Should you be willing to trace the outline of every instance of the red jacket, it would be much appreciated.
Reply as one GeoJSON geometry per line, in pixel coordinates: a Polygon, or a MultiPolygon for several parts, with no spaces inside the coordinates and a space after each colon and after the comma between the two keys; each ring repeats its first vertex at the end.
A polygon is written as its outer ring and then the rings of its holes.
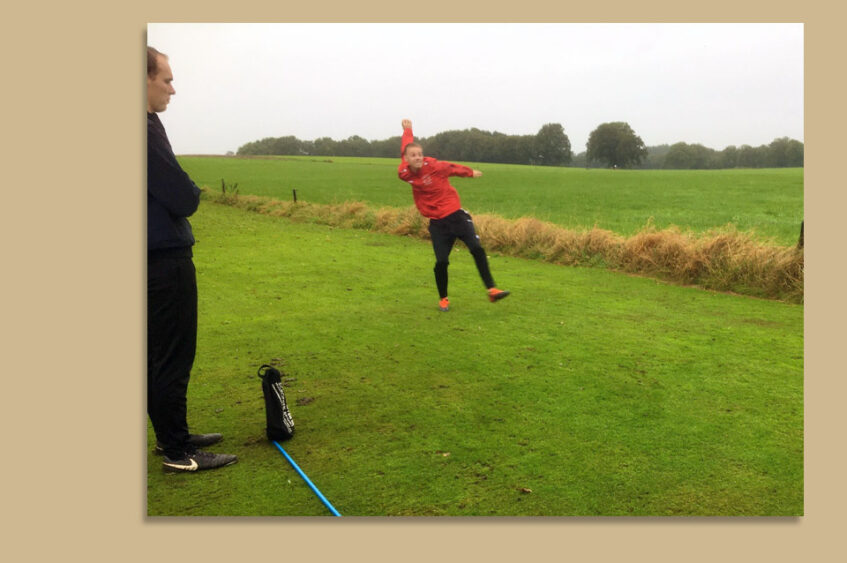
{"type": "MultiPolygon", "coordinates": [[[[472,177],[474,171],[468,167],[427,157],[425,157],[421,168],[416,172],[412,171],[405,159],[401,156],[401,163],[398,168],[398,175],[401,180],[408,182],[412,186],[414,202],[421,215],[431,219],[439,219],[458,211],[462,206],[457,192],[447,179],[451,176],[472,177]]],[[[413,141],[412,129],[404,129],[401,148],[401,155],[405,152],[405,146],[413,141]]]]}

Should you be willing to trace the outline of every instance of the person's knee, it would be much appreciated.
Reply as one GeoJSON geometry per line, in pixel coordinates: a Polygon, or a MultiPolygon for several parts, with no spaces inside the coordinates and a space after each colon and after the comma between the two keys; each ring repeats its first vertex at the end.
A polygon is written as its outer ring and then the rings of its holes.
{"type": "Polygon", "coordinates": [[[448,268],[449,262],[449,260],[438,260],[435,264],[434,271],[437,272],[446,272],[448,268]]]}
{"type": "Polygon", "coordinates": [[[484,257],[486,256],[486,252],[482,246],[477,245],[470,250],[471,254],[475,257],[480,257],[478,258],[484,257]]]}

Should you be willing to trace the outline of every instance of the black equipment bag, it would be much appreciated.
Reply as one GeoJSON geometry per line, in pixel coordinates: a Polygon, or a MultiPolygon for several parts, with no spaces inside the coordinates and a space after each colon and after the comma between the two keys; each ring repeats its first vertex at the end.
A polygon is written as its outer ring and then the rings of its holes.
{"type": "Polygon", "coordinates": [[[266,433],[269,440],[288,440],[294,435],[294,422],[287,405],[281,381],[281,374],[277,369],[265,363],[259,368],[258,374],[262,381],[262,386],[266,410],[266,433]]]}

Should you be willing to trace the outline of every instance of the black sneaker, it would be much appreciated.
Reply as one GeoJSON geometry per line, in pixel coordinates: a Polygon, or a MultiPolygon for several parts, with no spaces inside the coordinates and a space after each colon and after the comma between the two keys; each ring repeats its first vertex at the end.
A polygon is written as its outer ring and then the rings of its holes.
{"type": "Polygon", "coordinates": [[[200,450],[195,450],[194,452],[185,454],[182,459],[172,459],[167,456],[163,457],[163,468],[165,472],[181,472],[179,471],[192,472],[202,470],[218,468],[233,464],[237,462],[237,456],[229,454],[217,454],[200,450]]]}
{"type": "MultiPolygon", "coordinates": [[[[189,434],[188,445],[197,448],[204,448],[215,444],[221,441],[223,437],[222,434],[216,433],[210,433],[206,434],[189,434]]],[[[160,442],[157,441],[154,451],[155,455],[164,455],[164,449],[160,442]]]]}

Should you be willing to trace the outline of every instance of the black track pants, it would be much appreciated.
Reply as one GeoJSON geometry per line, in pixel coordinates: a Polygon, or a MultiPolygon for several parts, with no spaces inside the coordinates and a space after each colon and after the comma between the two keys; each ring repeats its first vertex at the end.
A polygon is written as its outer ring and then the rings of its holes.
{"type": "Polygon", "coordinates": [[[476,233],[471,216],[465,210],[459,210],[444,218],[430,220],[429,230],[436,259],[434,271],[439,297],[447,297],[449,255],[456,240],[460,239],[464,242],[473,256],[479,273],[486,288],[496,287],[488,265],[487,257],[476,233]]]}
{"type": "Polygon", "coordinates": [[[148,412],[158,440],[163,444],[166,456],[180,458],[187,447],[188,431],[186,412],[186,397],[188,384],[196,350],[197,326],[197,291],[195,267],[190,256],[148,258],[147,331],[148,412]]]}

